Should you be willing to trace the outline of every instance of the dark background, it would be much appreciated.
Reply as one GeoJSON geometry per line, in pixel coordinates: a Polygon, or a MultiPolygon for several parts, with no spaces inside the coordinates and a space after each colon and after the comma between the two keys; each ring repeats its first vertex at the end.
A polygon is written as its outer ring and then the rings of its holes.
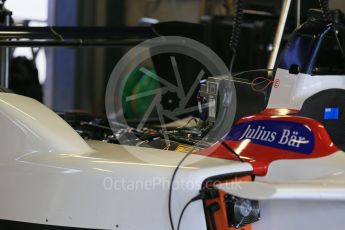
{"type": "MultiPolygon", "coordinates": [[[[199,28],[202,33],[197,30],[195,34],[184,33],[180,28],[168,30],[167,35],[185,35],[205,43],[221,56],[227,65],[230,57],[227,47],[231,33],[231,18],[220,16],[209,15],[201,20],[199,4],[204,1],[193,0],[157,1],[149,0],[58,0],[49,0],[49,24],[59,26],[117,26],[136,25],[139,19],[144,16],[156,18],[162,21],[187,21],[193,23],[203,22],[203,28],[199,28]]],[[[104,99],[106,84],[113,68],[126,51],[126,49],[93,48],[79,49],[49,48],[47,52],[48,65],[47,80],[44,86],[45,103],[56,111],[81,110],[97,114],[104,114],[104,99]]],[[[269,18],[257,20],[257,18],[245,17],[248,23],[242,32],[243,36],[240,43],[238,58],[235,63],[235,71],[239,71],[260,68],[266,68],[268,60],[268,47],[273,40],[277,21],[280,14],[281,0],[245,0],[247,9],[252,9],[266,11],[272,14],[269,18]],[[255,28],[261,30],[256,32],[255,28]],[[254,29],[250,28],[254,24],[254,29]]],[[[302,1],[302,16],[306,16],[307,9],[311,7],[318,7],[318,0],[302,1]]],[[[289,22],[291,32],[295,25],[295,10],[292,6],[289,22]]],[[[164,27],[162,30],[164,35],[164,27]]]]}

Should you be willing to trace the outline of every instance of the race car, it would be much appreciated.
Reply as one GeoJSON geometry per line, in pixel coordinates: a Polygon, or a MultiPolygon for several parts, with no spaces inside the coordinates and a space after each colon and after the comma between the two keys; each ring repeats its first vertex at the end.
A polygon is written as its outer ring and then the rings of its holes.
{"type": "Polygon", "coordinates": [[[222,140],[209,147],[186,153],[134,146],[129,146],[84,139],[58,115],[35,100],[9,93],[0,93],[0,125],[2,132],[0,140],[1,151],[0,160],[0,228],[5,229],[151,229],[245,230],[254,229],[342,229],[345,224],[345,179],[344,175],[345,165],[344,141],[345,101],[344,55],[341,37],[345,30],[342,23],[330,24],[322,20],[311,19],[296,30],[279,60],[267,107],[263,112],[240,119],[222,140]]]}

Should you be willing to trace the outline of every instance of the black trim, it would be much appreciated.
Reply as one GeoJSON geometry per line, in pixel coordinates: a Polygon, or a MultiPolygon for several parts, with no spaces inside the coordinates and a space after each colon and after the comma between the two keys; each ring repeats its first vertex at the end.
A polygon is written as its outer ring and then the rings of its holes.
{"type": "Polygon", "coordinates": [[[244,172],[239,172],[223,174],[218,175],[206,178],[203,182],[202,184],[202,188],[205,188],[207,183],[213,183],[217,181],[222,181],[230,179],[237,177],[247,176],[248,175],[252,175],[252,171],[242,171],[244,172]]]}
{"type": "Polygon", "coordinates": [[[311,96],[305,100],[299,112],[293,115],[300,116],[310,118],[315,120],[319,122],[324,126],[328,133],[331,139],[338,148],[345,149],[345,130],[344,126],[345,120],[345,90],[341,89],[328,89],[319,92],[311,96]],[[339,115],[338,119],[329,119],[331,120],[324,119],[325,108],[339,108],[339,115]]]}
{"type": "Polygon", "coordinates": [[[239,154],[234,151],[236,150],[233,150],[230,146],[225,143],[227,142],[222,141],[221,144],[231,153],[237,157],[237,158],[240,162],[244,162],[241,158],[239,154]]]}
{"type": "MultiPolygon", "coordinates": [[[[47,225],[41,224],[28,223],[24,222],[14,221],[4,220],[0,220],[0,230],[22,230],[26,229],[35,230],[91,230],[93,229],[79,228],[66,227],[60,226],[48,225],[49,221],[47,218],[47,225]]],[[[113,229],[117,229],[120,227],[115,225],[113,229]]]]}
{"type": "Polygon", "coordinates": [[[6,27],[0,26],[0,39],[11,39],[15,38],[22,39],[24,38],[29,39],[55,39],[60,40],[62,39],[57,39],[56,34],[60,35],[64,39],[104,39],[108,40],[129,39],[147,39],[151,38],[156,37],[151,27],[133,26],[134,27],[124,26],[100,27],[64,27],[60,26],[46,27],[30,27],[22,26],[10,27],[6,27]]]}

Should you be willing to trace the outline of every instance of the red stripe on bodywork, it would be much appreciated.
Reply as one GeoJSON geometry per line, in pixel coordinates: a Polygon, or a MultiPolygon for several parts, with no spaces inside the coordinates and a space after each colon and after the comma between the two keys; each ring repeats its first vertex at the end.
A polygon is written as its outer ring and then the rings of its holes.
{"type": "MultiPolygon", "coordinates": [[[[295,122],[303,124],[311,128],[315,139],[315,145],[312,153],[307,155],[281,149],[250,143],[242,141],[225,140],[226,144],[232,148],[239,155],[242,160],[251,164],[254,169],[253,174],[260,176],[266,175],[270,164],[274,161],[280,160],[297,159],[308,159],[324,157],[332,154],[339,150],[333,143],[328,134],[327,131],[323,125],[317,121],[309,118],[291,115],[282,115],[282,110],[274,110],[270,109],[269,111],[265,111],[259,114],[241,119],[238,123],[260,120],[274,120],[295,122]]],[[[207,149],[199,151],[195,154],[207,155],[205,156],[233,160],[239,160],[235,155],[219,143],[207,149]]],[[[291,114],[291,109],[290,112],[285,114],[291,114]]]]}

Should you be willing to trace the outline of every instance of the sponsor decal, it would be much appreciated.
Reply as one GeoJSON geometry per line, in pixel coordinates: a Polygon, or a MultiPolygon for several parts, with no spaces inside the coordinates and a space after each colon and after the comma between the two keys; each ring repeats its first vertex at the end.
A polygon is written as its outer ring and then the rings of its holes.
{"type": "Polygon", "coordinates": [[[324,115],[324,120],[338,120],[339,118],[339,108],[325,108],[324,115]]]}
{"type": "Polygon", "coordinates": [[[193,152],[198,152],[196,151],[200,150],[200,148],[190,147],[192,146],[179,145],[175,150],[175,151],[180,152],[187,153],[192,151],[193,152]]]}
{"type": "Polygon", "coordinates": [[[251,143],[296,152],[298,153],[309,154],[313,151],[314,147],[314,136],[311,129],[307,126],[303,124],[294,122],[286,121],[261,120],[259,121],[253,121],[241,123],[233,127],[233,128],[227,136],[226,140],[240,141],[247,140],[251,140],[251,143]]]}
{"type": "Polygon", "coordinates": [[[276,79],[274,83],[274,88],[279,88],[280,84],[280,79],[276,79]]]}

